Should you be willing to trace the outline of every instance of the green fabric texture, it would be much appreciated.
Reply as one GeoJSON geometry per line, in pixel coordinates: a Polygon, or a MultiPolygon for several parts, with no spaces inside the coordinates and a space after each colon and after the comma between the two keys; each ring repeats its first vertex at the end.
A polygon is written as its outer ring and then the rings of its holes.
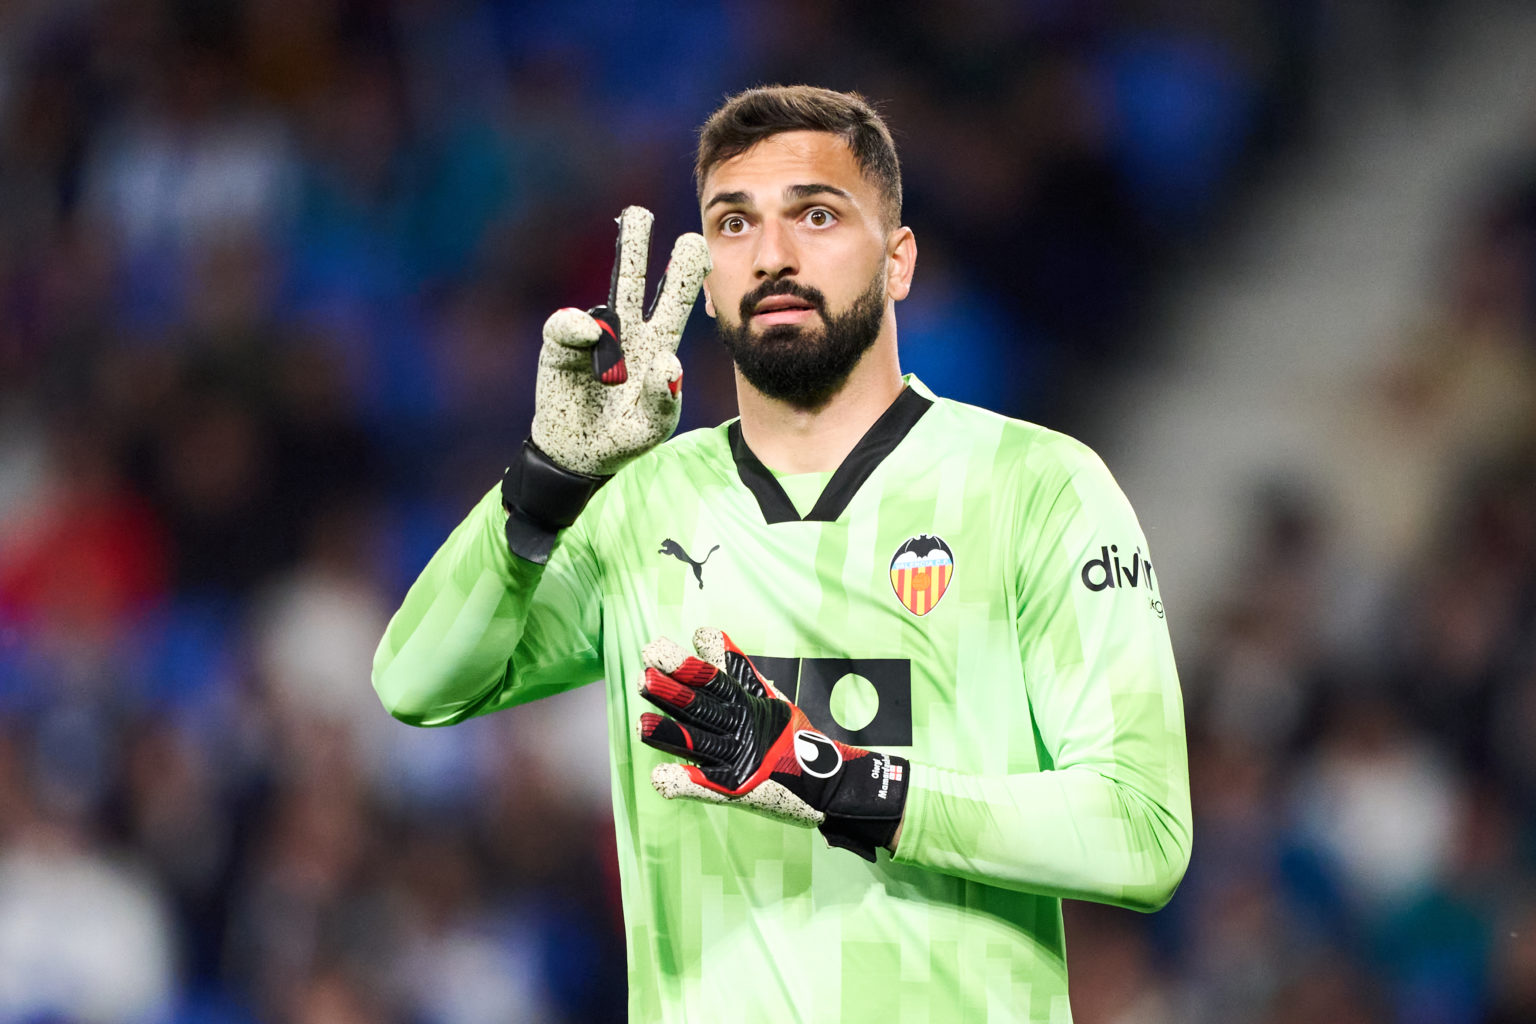
{"type": "MultiPolygon", "coordinates": [[[[1098,456],[1064,434],[939,398],[832,521],[769,523],[737,472],[724,427],[687,433],[637,459],[600,491],[542,569],[510,556],[500,535],[505,518],[495,488],[468,514],[422,573],[389,626],[375,658],[374,685],[387,709],[412,725],[445,725],[603,678],[607,689],[614,806],[628,945],[632,1021],[1070,1022],[1061,898],[1079,898],[1150,911],[1170,899],[1190,856],[1191,824],[1181,696],[1150,550],[1129,504],[1098,456]],[[659,635],[684,643],[700,625],[722,627],[817,724],[859,745],[896,752],[912,760],[908,807],[898,850],[873,864],[827,845],[820,835],[732,808],[663,799],[649,786],[650,769],[665,758],[638,741],[640,648],[659,635]],[[903,602],[892,564],[911,539],[937,536],[949,551],[923,579],[936,600],[920,614],[903,602]]],[[[802,516],[827,482],[806,474],[784,479],[802,516]]]]}

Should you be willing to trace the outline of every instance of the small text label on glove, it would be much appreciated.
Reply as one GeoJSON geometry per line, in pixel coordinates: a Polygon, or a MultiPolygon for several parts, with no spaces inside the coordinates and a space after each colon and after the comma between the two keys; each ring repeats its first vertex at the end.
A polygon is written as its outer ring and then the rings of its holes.
{"type": "Polygon", "coordinates": [[[872,752],[871,779],[879,781],[878,799],[888,799],[891,781],[902,781],[903,770],[901,765],[895,764],[889,756],[880,752],[872,752]]]}

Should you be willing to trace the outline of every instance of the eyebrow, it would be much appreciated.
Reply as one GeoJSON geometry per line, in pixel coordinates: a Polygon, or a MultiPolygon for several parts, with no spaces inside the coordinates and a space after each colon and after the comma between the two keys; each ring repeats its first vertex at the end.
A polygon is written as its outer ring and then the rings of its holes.
{"type": "Polygon", "coordinates": [[[815,183],[788,186],[785,190],[785,197],[789,199],[803,199],[818,195],[830,194],[849,201],[853,200],[852,195],[844,190],[828,184],[815,183]]]}
{"type": "MultiPolygon", "coordinates": [[[[819,195],[833,195],[851,202],[854,198],[845,190],[825,183],[792,184],[784,189],[784,198],[791,200],[797,200],[819,195]]],[[[705,212],[717,204],[741,205],[746,206],[751,205],[751,194],[745,191],[717,192],[704,206],[705,212]]]]}
{"type": "Polygon", "coordinates": [[[705,211],[718,204],[750,205],[750,194],[744,191],[736,191],[732,192],[718,192],[704,206],[705,211]]]}

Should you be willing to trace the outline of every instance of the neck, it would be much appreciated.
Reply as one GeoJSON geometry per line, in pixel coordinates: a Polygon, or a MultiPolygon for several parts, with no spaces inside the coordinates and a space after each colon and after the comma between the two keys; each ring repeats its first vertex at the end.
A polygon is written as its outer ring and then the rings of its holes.
{"type": "Polygon", "coordinates": [[[889,338],[881,337],[863,356],[842,388],[822,407],[808,411],[768,397],[755,389],[736,370],[736,386],[743,438],[763,465],[782,473],[824,472],[835,470],[872,425],[898,397],[903,388],[892,323],[888,319],[889,338]]]}

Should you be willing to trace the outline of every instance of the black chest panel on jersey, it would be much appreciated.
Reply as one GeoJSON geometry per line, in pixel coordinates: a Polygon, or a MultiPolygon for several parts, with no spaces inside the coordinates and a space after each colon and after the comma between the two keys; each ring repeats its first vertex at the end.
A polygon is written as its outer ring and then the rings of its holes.
{"type": "Polygon", "coordinates": [[[759,671],[805,712],[807,716],[832,738],[858,746],[909,747],[913,740],[911,701],[912,667],[909,658],[845,658],[815,657],[793,658],[754,655],[747,652],[759,671]],[[870,683],[878,697],[878,710],[872,719],[860,729],[849,730],[839,725],[831,710],[832,690],[847,675],[859,676],[870,683]]]}

